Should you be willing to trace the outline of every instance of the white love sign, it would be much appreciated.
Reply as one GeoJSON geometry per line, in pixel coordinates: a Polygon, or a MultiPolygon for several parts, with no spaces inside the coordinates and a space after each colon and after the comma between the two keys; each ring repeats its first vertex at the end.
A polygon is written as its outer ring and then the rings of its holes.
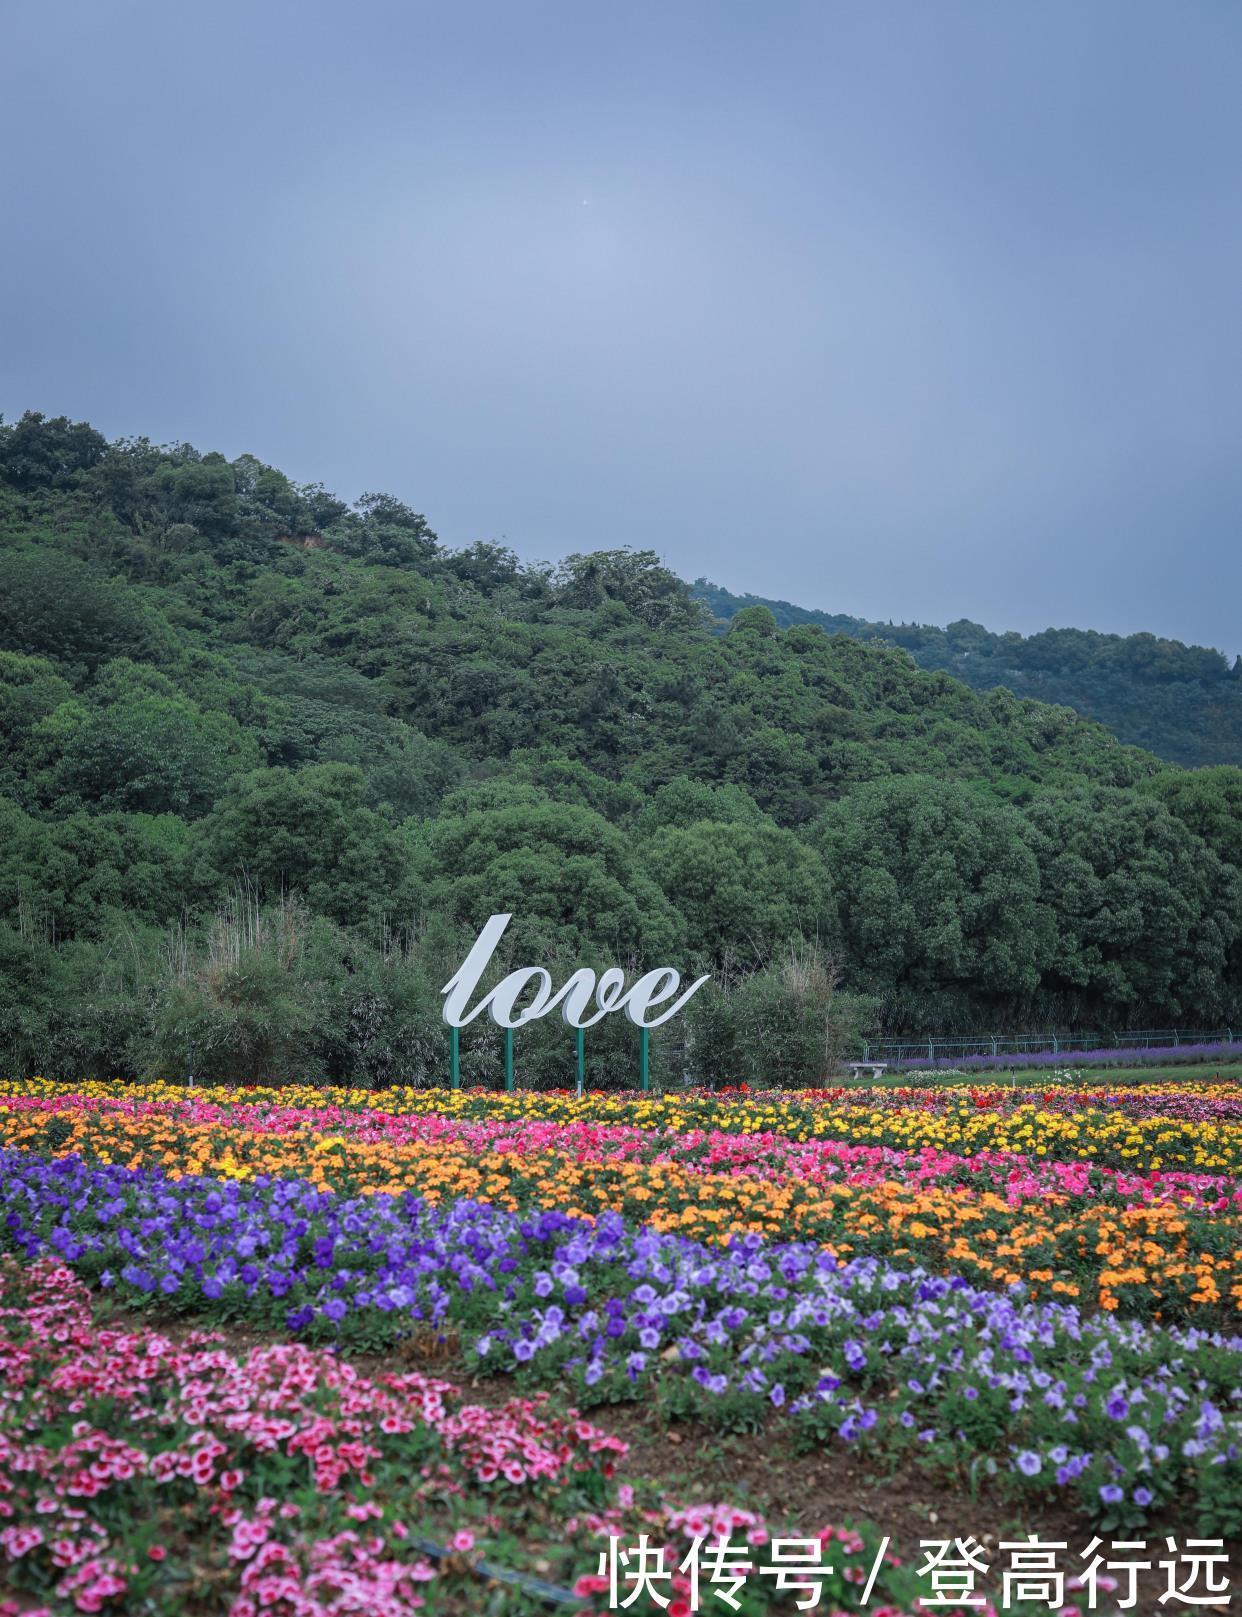
{"type": "Polygon", "coordinates": [[[676,970],[664,966],[646,973],[627,988],[623,971],[615,966],[598,973],[586,967],[576,971],[554,992],[550,973],[543,967],[524,967],[513,971],[469,1009],[469,1003],[511,919],[511,914],[495,914],[487,921],[459,970],[441,990],[445,997],[443,1020],[455,1029],[465,1026],[485,1010],[501,1028],[514,1028],[547,1015],[559,1005],[564,1019],[572,1028],[590,1028],[610,1013],[621,1010],[639,1027],[658,1027],[676,1014],[710,978],[701,975],[680,995],[681,976],[676,970]],[[531,989],[535,984],[532,1002],[518,1010],[518,1000],[531,989]],[[650,1013],[670,1000],[674,1002],[656,1014],[650,1013]]]}

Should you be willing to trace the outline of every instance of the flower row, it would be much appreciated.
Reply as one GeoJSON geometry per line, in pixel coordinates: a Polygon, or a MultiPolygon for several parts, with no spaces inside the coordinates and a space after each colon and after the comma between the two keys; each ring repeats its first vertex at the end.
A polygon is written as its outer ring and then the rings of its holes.
{"type": "MultiPolygon", "coordinates": [[[[947,1151],[961,1155],[1012,1153],[1053,1161],[1083,1161],[1128,1172],[1190,1172],[1197,1175],[1242,1173],[1242,1115],[1236,1086],[1182,1108],[1191,1116],[1176,1116],[1177,1096],[1142,1096],[1160,1109],[1133,1113],[1124,1108],[1054,1109],[1049,1098],[999,1109],[969,1099],[969,1091],[930,1106],[905,1103],[901,1091],[873,1091],[873,1104],[859,1103],[860,1090],[847,1101],[833,1095],[719,1096],[697,1095],[569,1095],[450,1090],[320,1091],[307,1089],[190,1091],[168,1085],[82,1085],[45,1093],[34,1085],[14,1083],[3,1090],[0,1118],[19,1116],[26,1100],[53,1098],[71,1110],[120,1098],[159,1116],[196,1094],[218,1111],[238,1107],[249,1119],[266,1110],[280,1117],[303,1110],[376,1114],[380,1130],[405,1113],[493,1122],[585,1122],[678,1132],[778,1135],[788,1141],[839,1140],[897,1151],[947,1151]]],[[[6,1121],[6,1137],[16,1125],[6,1121]]],[[[937,1091],[911,1091],[923,1097],[937,1091]]]]}
{"type": "MultiPolygon", "coordinates": [[[[593,1610],[600,1553],[611,1535],[626,1539],[645,1531],[677,1566],[692,1539],[762,1547],[768,1528],[755,1513],[713,1505],[675,1511],[635,1502],[633,1488],[608,1480],[626,1445],[573,1415],[552,1417],[538,1399],[514,1398],[497,1410],[464,1404],[449,1385],[412,1372],[366,1377],[326,1352],[297,1345],[262,1346],[239,1357],[208,1332],[177,1340],[148,1329],[99,1328],[82,1283],[45,1261],[22,1273],[10,1259],[0,1264],[0,1536],[5,1586],[26,1597],[21,1607],[0,1601],[0,1611],[51,1612],[118,1610],[181,1613],[191,1588],[234,1617],[336,1617],[365,1611],[371,1617],[474,1610],[493,1565],[531,1577],[534,1561],[593,1610]]],[[[829,1597],[843,1607],[869,1555],[859,1535],[826,1527],[818,1534],[829,1597]]],[[[772,1610],[770,1593],[754,1590],[742,1611],[772,1610]]],[[[890,1556],[880,1568],[881,1601],[892,1579],[890,1556]]],[[[514,1609],[530,1610],[514,1586],[514,1609]]],[[[489,1611],[507,1609],[489,1593],[489,1611]]]]}
{"type": "Polygon", "coordinates": [[[862,1252],[958,1274],[984,1286],[1026,1285],[1032,1295],[1088,1301],[1126,1314],[1213,1323],[1233,1321],[1242,1305],[1242,1263],[1234,1220],[1213,1210],[1219,1194],[1200,1207],[1157,1198],[1129,1205],[1107,1195],[1077,1194],[1073,1187],[1109,1182],[1087,1169],[1066,1170],[1060,1189],[1047,1166],[1024,1169],[1002,1192],[974,1184],[864,1174],[857,1184],[835,1171],[839,1153],[860,1149],[825,1143],[774,1142],[768,1165],[749,1163],[743,1147],[764,1142],[765,1136],[720,1136],[727,1154],[736,1140],[741,1163],[718,1168],[703,1160],[698,1136],[669,1136],[688,1145],[687,1161],[674,1149],[652,1161],[629,1157],[604,1135],[587,1150],[592,1131],[572,1124],[580,1150],[553,1132],[530,1150],[510,1149],[524,1129],[548,1125],[512,1125],[494,1150],[480,1149],[477,1139],[434,1128],[426,1138],[397,1119],[379,1129],[325,1134],[230,1126],[225,1122],[192,1121],[181,1108],[150,1108],[141,1115],[93,1104],[46,1113],[12,1109],[0,1117],[0,1145],[186,1175],[245,1181],[264,1176],[295,1177],[340,1194],[414,1193],[429,1200],[476,1198],[510,1210],[560,1208],[586,1219],[614,1211],[662,1230],[714,1242],[754,1231],[774,1239],[811,1239],[844,1258],[862,1252]],[[781,1152],[796,1154],[780,1172],[781,1152]]]}
{"type": "Polygon", "coordinates": [[[496,1122],[539,1121],[627,1125],[647,1129],[779,1135],[788,1140],[842,1139],[888,1149],[1023,1153],[1064,1161],[1082,1160],[1135,1172],[1176,1170],[1202,1174],[1242,1172],[1242,1098],[1237,1085],[1164,1085],[1100,1092],[1060,1088],[1036,1092],[964,1088],[848,1090],[715,1094],[695,1090],[677,1094],[526,1092],[393,1088],[380,1091],[253,1086],[192,1090],[162,1083],[53,1085],[44,1080],[7,1082],[2,1093],[12,1101],[55,1098],[66,1104],[118,1099],[164,1108],[193,1098],[219,1108],[372,1112],[391,1117],[411,1113],[496,1122]]]}
{"type": "Polygon", "coordinates": [[[136,1095],[163,1103],[192,1093],[225,1104],[341,1105],[350,1109],[437,1110],[454,1115],[476,1115],[502,1107],[522,1116],[532,1111],[600,1115],[602,1110],[649,1114],[670,1106],[676,1115],[739,1107],[738,1117],[773,1106],[799,1113],[828,1105],[949,1111],[962,1107],[1003,1112],[1038,1101],[1045,1109],[1064,1112],[1117,1111],[1140,1117],[1161,1114],[1200,1120],[1242,1120],[1242,1094],[1237,1081],[1184,1077],[1128,1083],[1082,1083],[1071,1072],[1055,1073],[1035,1083],[971,1081],[957,1074],[928,1071],[904,1074],[903,1084],[872,1086],[852,1083],[785,1089],[723,1084],[709,1088],[690,1086],[669,1091],[589,1090],[579,1097],[571,1088],[504,1091],[465,1084],[462,1088],[392,1084],[377,1088],[342,1086],[330,1082],[214,1084],[149,1079],[69,1080],[40,1077],[3,1079],[4,1092],[52,1099],[74,1093],[95,1099],[136,1095]]]}
{"type": "Polygon", "coordinates": [[[13,1146],[42,1146],[58,1133],[68,1147],[124,1156],[135,1137],[142,1139],[148,1157],[207,1128],[230,1152],[252,1162],[248,1136],[261,1154],[275,1135],[282,1144],[316,1139],[382,1145],[398,1150],[411,1145],[459,1146],[470,1152],[529,1157],[553,1152],[575,1162],[615,1160],[669,1163],[766,1179],[794,1176],[816,1183],[933,1185],[994,1192],[1013,1204],[1050,1195],[1108,1201],[1122,1207],[1168,1201],[1219,1211],[1242,1208],[1242,1181],[1235,1176],[1155,1168],[1142,1172],[1013,1151],[970,1150],[968,1154],[925,1146],[916,1151],[836,1139],[792,1140],[780,1135],[694,1129],[641,1128],[633,1124],[571,1120],[448,1117],[438,1113],[396,1113],[331,1106],[256,1105],[195,1094],[163,1102],[128,1097],[70,1098],[3,1097],[0,1140],[13,1146]]]}

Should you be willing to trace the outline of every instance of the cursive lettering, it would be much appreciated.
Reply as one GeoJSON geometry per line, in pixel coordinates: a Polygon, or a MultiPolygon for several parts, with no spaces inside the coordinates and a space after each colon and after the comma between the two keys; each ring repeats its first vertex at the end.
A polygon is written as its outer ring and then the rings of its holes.
{"type": "Polygon", "coordinates": [[[547,1015],[559,1005],[563,1019],[570,1027],[588,1029],[605,1016],[623,1008],[629,1020],[639,1027],[656,1027],[671,1019],[710,978],[702,975],[680,994],[681,976],[675,969],[664,966],[645,973],[627,989],[623,970],[613,966],[598,974],[589,968],[578,968],[559,989],[553,992],[551,974],[543,967],[521,967],[509,973],[471,1008],[470,1002],[512,917],[510,913],[490,916],[456,974],[444,986],[443,1020],[452,1027],[465,1027],[485,1010],[501,1028],[516,1028],[547,1015]],[[537,984],[531,1002],[519,1009],[518,1002],[533,984],[537,984]],[[650,1013],[670,1000],[674,1002],[656,1014],[650,1013]]]}

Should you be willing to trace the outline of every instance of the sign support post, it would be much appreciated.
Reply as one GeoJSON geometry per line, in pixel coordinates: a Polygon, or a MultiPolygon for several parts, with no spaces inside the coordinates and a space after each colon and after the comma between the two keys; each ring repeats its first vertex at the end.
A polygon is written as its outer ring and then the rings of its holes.
{"type": "Polygon", "coordinates": [[[506,1028],[505,1033],[505,1092],[512,1092],[514,1088],[514,1036],[512,1028],[506,1028]]]}
{"type": "Polygon", "coordinates": [[[454,1091],[460,1088],[460,1053],[459,1049],[460,1031],[458,1027],[452,1026],[450,1030],[450,1071],[451,1087],[454,1091]]]}
{"type": "Polygon", "coordinates": [[[576,1032],[577,1083],[576,1088],[577,1094],[580,1098],[584,1094],[585,1072],[585,1034],[583,1029],[579,1027],[576,1032]]]}
{"type": "Polygon", "coordinates": [[[649,1090],[649,1029],[643,1025],[640,1029],[640,1086],[643,1091],[649,1090]]]}

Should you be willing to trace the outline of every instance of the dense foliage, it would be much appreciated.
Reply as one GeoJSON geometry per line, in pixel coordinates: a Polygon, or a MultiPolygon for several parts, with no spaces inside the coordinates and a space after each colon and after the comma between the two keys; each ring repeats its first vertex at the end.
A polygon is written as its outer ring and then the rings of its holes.
{"type": "Polygon", "coordinates": [[[1220,651],[1143,633],[1125,636],[1071,628],[1046,630],[1026,637],[1015,632],[995,633],[965,618],[943,627],[913,623],[874,622],[844,614],[833,614],[746,594],[739,596],[701,578],[692,591],[725,626],[739,612],[755,606],[769,608],[780,628],[809,624],[864,640],[903,647],[922,669],[947,672],[980,692],[1003,686],[1021,696],[1064,705],[1105,725],[1122,739],[1185,767],[1242,763],[1242,655],[1231,663],[1220,651]]]}
{"type": "MultiPolygon", "coordinates": [[[[400,500],[369,493],[352,506],[256,461],[135,440],[110,444],[86,425],[29,414],[0,434],[0,1056],[11,1070],[321,1073],[367,1082],[436,1076],[444,1059],[437,992],[477,925],[495,909],[512,909],[511,950],[549,964],[705,963],[718,980],[674,1042],[657,1040],[656,1067],[742,1077],[771,1056],[786,1079],[818,1075],[864,1019],[888,1030],[995,1028],[1034,1018],[1068,1026],[1207,1025],[1238,1015],[1242,956],[1242,770],[1174,771],[1071,712],[919,669],[905,651],[800,623],[783,631],[762,605],[735,612],[727,635],[651,551],[574,554],[553,569],[484,543],[452,551],[400,500]]],[[[524,1032],[528,1077],[565,1079],[565,1031],[524,1032]]],[[[633,1052],[622,1027],[591,1038],[594,1080],[632,1070],[633,1052]]],[[[466,1046],[480,1076],[496,1075],[499,1041],[479,1027],[466,1046]]]]}

